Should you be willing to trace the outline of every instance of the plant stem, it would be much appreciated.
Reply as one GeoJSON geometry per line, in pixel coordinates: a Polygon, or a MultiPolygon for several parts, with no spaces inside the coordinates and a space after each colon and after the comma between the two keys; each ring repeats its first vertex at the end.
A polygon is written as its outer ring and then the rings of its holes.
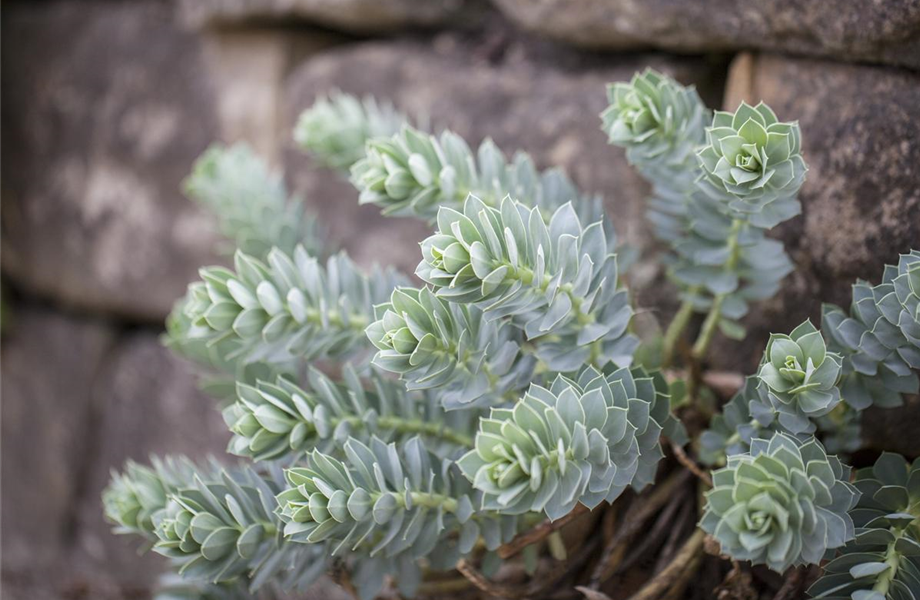
{"type": "MultiPolygon", "coordinates": [[[[694,307],[692,300],[688,299],[683,301],[678,311],[670,323],[666,331],[663,339],[662,360],[662,366],[667,369],[672,363],[673,357],[676,345],[692,316],[694,307]]],[[[700,292],[700,287],[694,287],[687,291],[688,295],[693,296],[700,292]]]]}
{"type": "MultiPolygon", "coordinates": [[[[713,338],[721,317],[722,307],[728,294],[716,294],[698,337],[692,349],[692,357],[697,361],[702,361],[713,338]]],[[[729,255],[723,271],[730,272],[735,270],[739,257],[739,237],[745,221],[741,219],[733,219],[728,240],[729,255]]]]}
{"type": "MultiPolygon", "coordinates": [[[[444,424],[436,422],[428,422],[416,419],[408,419],[391,416],[380,416],[377,422],[381,428],[394,430],[403,433],[415,433],[451,442],[469,448],[475,444],[473,438],[460,432],[447,428],[444,424]]],[[[356,416],[342,418],[341,420],[331,419],[333,426],[341,421],[347,422],[354,427],[360,428],[366,425],[364,419],[356,416]]]]}

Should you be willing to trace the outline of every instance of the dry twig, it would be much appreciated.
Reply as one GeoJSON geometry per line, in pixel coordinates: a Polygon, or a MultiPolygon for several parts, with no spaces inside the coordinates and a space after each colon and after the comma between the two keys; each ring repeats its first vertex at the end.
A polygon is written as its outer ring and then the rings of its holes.
{"type": "Polygon", "coordinates": [[[778,591],[773,600],[791,600],[798,597],[807,569],[796,567],[790,570],[786,577],[782,586],[778,591]]]}
{"type": "Polygon", "coordinates": [[[600,540],[598,535],[589,540],[567,561],[558,563],[549,572],[534,578],[525,585],[512,585],[493,582],[487,578],[471,563],[465,559],[460,559],[455,568],[475,586],[482,591],[493,596],[514,600],[538,596],[580,567],[595,551],[600,540]]]}
{"type": "Polygon", "coordinates": [[[631,596],[629,600],[655,600],[674,587],[685,577],[685,571],[693,569],[693,565],[699,563],[699,554],[706,534],[701,530],[697,529],[686,541],[670,564],[645,584],[638,592],[631,596]]]}
{"type": "Polygon", "coordinates": [[[555,521],[548,520],[543,522],[530,530],[519,534],[509,542],[499,547],[497,551],[498,555],[503,559],[507,559],[515,555],[526,547],[543,540],[555,531],[583,515],[587,514],[591,511],[582,504],[578,504],[571,512],[555,521]]]}
{"type": "Polygon", "coordinates": [[[647,496],[636,498],[626,515],[620,528],[608,543],[606,548],[592,575],[589,587],[595,590],[615,569],[618,562],[611,559],[616,556],[616,551],[619,546],[626,543],[631,536],[644,526],[645,522],[659,510],[679,487],[685,483],[690,473],[682,470],[677,473],[671,475],[661,483],[655,486],[647,496]]]}
{"type": "Polygon", "coordinates": [[[712,487],[713,483],[710,475],[692,459],[686,453],[682,447],[672,441],[669,440],[670,446],[675,457],[682,465],[708,486],[712,487]]]}

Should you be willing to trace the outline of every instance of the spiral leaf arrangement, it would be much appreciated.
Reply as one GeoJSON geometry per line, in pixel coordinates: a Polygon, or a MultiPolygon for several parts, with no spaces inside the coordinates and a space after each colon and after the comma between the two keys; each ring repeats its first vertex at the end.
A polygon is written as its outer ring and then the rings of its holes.
{"type": "Polygon", "coordinates": [[[611,362],[628,365],[638,342],[627,331],[632,312],[625,290],[618,289],[618,273],[615,254],[609,253],[602,222],[596,222],[586,227],[582,226],[570,203],[558,208],[547,225],[536,208],[528,208],[506,197],[498,209],[489,207],[472,195],[466,200],[462,213],[443,207],[438,214],[438,231],[422,243],[423,258],[415,273],[433,288],[437,296],[453,303],[473,303],[481,307],[487,317],[511,319],[537,347],[536,354],[553,371],[571,371],[588,362],[601,365],[611,362]]]}
{"type": "Polygon", "coordinates": [[[473,195],[486,205],[498,208],[505,197],[510,196],[548,216],[565,203],[572,202],[579,216],[588,222],[604,220],[612,249],[616,245],[612,227],[606,220],[600,197],[587,195],[580,191],[562,169],[554,168],[539,173],[530,156],[519,151],[509,163],[500,149],[488,138],[482,143],[475,154],[461,137],[448,130],[435,137],[406,125],[397,135],[370,140],[367,145],[367,155],[352,167],[351,180],[360,193],[360,202],[379,206],[384,214],[417,217],[433,221],[442,207],[461,211],[468,196],[473,195]]]}
{"type": "Polygon", "coordinates": [[[848,512],[855,504],[859,494],[848,481],[849,467],[843,467],[836,457],[827,455],[819,442],[813,438],[804,444],[782,433],[773,436],[769,441],[758,439],[752,441],[750,452],[729,457],[727,466],[713,473],[713,488],[707,495],[707,508],[700,524],[701,528],[715,537],[723,551],[734,558],[766,565],[781,573],[792,565],[817,564],[828,549],[839,548],[854,537],[853,521],[848,512]]]}
{"type": "MultiPolygon", "coordinates": [[[[672,247],[669,275],[681,285],[684,303],[672,330],[676,338],[694,311],[708,311],[707,337],[717,329],[732,338],[745,335],[736,321],[747,313],[750,302],[770,298],[793,267],[780,242],[765,237],[765,231],[798,214],[800,208],[795,196],[804,179],[805,165],[799,153],[800,137],[797,123],[780,123],[765,104],[754,108],[743,103],[734,114],[717,111],[712,118],[694,89],[683,86],[664,74],[648,69],[628,83],[617,83],[608,88],[609,108],[600,116],[611,144],[626,147],[628,159],[653,186],[648,215],[658,237],[672,247]],[[796,176],[786,182],[786,175],[791,169],[796,176]]],[[[670,339],[665,350],[668,359],[676,339],[670,339]]]]}
{"type": "Polygon", "coordinates": [[[474,306],[447,303],[429,289],[397,288],[391,296],[389,303],[376,307],[378,319],[367,328],[367,336],[378,351],[373,360],[374,365],[384,370],[400,374],[409,390],[436,389],[446,408],[458,408],[478,400],[488,402],[526,384],[532,377],[536,362],[533,357],[520,354],[520,334],[505,324],[486,320],[481,310],[474,306]]]}
{"type": "MultiPolygon", "coordinates": [[[[372,437],[368,446],[353,438],[344,443],[344,461],[316,451],[310,455],[309,466],[289,469],[284,473],[290,487],[277,496],[278,514],[285,524],[283,531],[285,538],[294,544],[328,542],[332,555],[353,552],[404,565],[400,572],[417,571],[416,559],[428,556],[434,566],[451,566],[462,556],[470,552],[481,535],[488,549],[495,549],[515,532],[515,519],[474,509],[471,488],[451,460],[441,459],[428,452],[419,438],[411,438],[400,446],[372,437]]],[[[414,594],[411,584],[418,581],[417,575],[409,575],[403,583],[410,584],[404,592],[414,594]]]]}
{"type": "Polygon", "coordinates": [[[656,466],[662,455],[658,440],[662,430],[661,422],[667,421],[667,394],[655,386],[655,381],[640,370],[619,369],[607,377],[592,368],[586,368],[575,382],[559,375],[549,388],[533,385],[513,408],[493,408],[489,418],[481,420],[475,447],[457,462],[463,472],[483,494],[483,508],[506,514],[545,512],[550,519],[558,519],[572,510],[578,502],[592,509],[602,501],[613,502],[629,485],[641,489],[653,480],[656,466]]]}
{"type": "Polygon", "coordinates": [[[472,445],[472,438],[465,433],[469,428],[470,412],[445,413],[437,400],[429,396],[409,393],[402,386],[376,375],[371,378],[373,391],[366,390],[363,382],[351,366],[345,366],[343,384],[337,384],[316,369],[309,370],[310,392],[306,391],[284,377],[280,377],[273,383],[259,380],[254,386],[241,383],[237,385],[237,401],[223,410],[223,415],[233,435],[228,448],[229,453],[261,461],[309,452],[316,448],[329,448],[353,438],[366,439],[373,435],[386,439],[393,437],[403,440],[415,435],[423,436],[444,452],[472,445]]]}
{"type": "MultiPolygon", "coordinates": [[[[454,132],[431,135],[411,126],[387,103],[340,94],[321,99],[299,120],[296,141],[326,166],[349,171],[362,203],[378,206],[385,214],[424,218],[435,231],[421,243],[420,288],[388,269],[360,270],[342,253],[323,263],[299,204],[253,154],[241,146],[208,151],[188,181],[188,193],[218,214],[223,232],[239,246],[232,268],[205,268],[169,317],[167,345],[212,370],[208,390],[218,397],[232,438],[227,451],[256,463],[250,468],[165,460],[115,473],[103,500],[108,519],[170,559],[184,582],[168,581],[165,595],[238,600],[263,589],[301,589],[330,567],[365,600],[394,584],[402,598],[459,582],[432,573],[455,568],[475,586],[515,597],[533,596],[537,581],[520,588],[488,581],[503,559],[522,551],[527,573],[541,568],[542,541],[557,560],[567,552],[559,524],[653,485],[660,469],[672,483],[635,500],[626,513],[626,531],[640,527],[683,481],[673,465],[708,485],[701,523],[648,588],[659,589],[667,573],[693,569],[707,533],[727,556],[780,571],[837,556],[811,592],[823,598],[911,600],[919,591],[918,467],[890,454],[849,482],[849,469],[827,451],[855,452],[861,411],[870,405],[892,406],[918,387],[920,356],[920,252],[914,250],[886,269],[881,284],[857,283],[850,312],[827,305],[820,331],[807,321],[789,332],[770,335],[758,370],[720,411],[707,386],[707,352],[717,332],[740,340],[750,303],[770,297],[793,266],[779,242],[766,237],[767,230],[799,213],[797,194],[806,174],[800,129],[762,104],[712,114],[693,90],[654,70],[610,87],[602,128],[652,186],[648,218],[671,252],[665,263],[683,303],[660,337],[651,310],[639,321],[621,279],[612,220],[559,169],[540,172],[522,152],[509,159],[488,139],[475,152],[454,132]],[[681,344],[695,312],[707,313],[695,343],[681,344]],[[672,403],[692,424],[693,437],[671,411],[672,403]],[[663,439],[675,460],[663,468],[663,439]],[[708,429],[700,433],[699,417],[712,414],[708,429]]],[[[674,514],[673,503],[658,511],[659,532],[674,514]]],[[[590,532],[584,550],[600,539],[590,532]]]]}
{"type": "MultiPolygon", "coordinates": [[[[151,468],[129,462],[123,474],[116,474],[102,495],[106,518],[117,526],[115,532],[140,535],[150,543],[154,551],[169,558],[179,573],[191,579],[216,584],[235,582],[245,577],[252,592],[268,583],[287,589],[305,589],[322,573],[325,561],[318,549],[279,545],[281,522],[276,514],[275,498],[281,484],[279,472],[259,474],[250,469],[227,470],[215,464],[200,467],[184,459],[154,460],[151,468]]],[[[223,588],[209,588],[213,593],[219,594],[223,588]]]]}
{"type": "Polygon", "coordinates": [[[295,357],[309,359],[343,356],[360,348],[365,339],[364,330],[370,322],[374,304],[382,301],[401,278],[390,270],[380,270],[367,277],[344,253],[331,257],[324,267],[301,246],[291,256],[275,248],[270,252],[265,263],[241,252],[235,254],[234,271],[219,266],[201,270],[202,281],[190,286],[190,299],[184,308],[192,327],[190,335],[213,344],[229,342],[235,347],[229,356],[243,355],[248,360],[283,362],[295,357]]]}

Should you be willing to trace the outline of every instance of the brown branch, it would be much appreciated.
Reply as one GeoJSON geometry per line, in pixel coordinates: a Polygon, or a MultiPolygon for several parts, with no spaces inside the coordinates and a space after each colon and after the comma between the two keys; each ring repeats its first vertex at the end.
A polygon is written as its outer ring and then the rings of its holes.
{"type": "Polygon", "coordinates": [[[552,521],[548,520],[541,523],[532,529],[517,535],[509,542],[499,547],[497,551],[498,555],[503,559],[507,559],[515,555],[529,545],[536,543],[546,538],[552,533],[565,525],[590,512],[588,508],[582,504],[578,504],[572,511],[559,519],[552,521]]]}
{"type": "Polygon", "coordinates": [[[675,457],[682,465],[708,486],[712,487],[713,483],[710,475],[693,460],[689,457],[681,446],[669,440],[670,446],[675,457]]]}
{"type": "Polygon", "coordinates": [[[612,574],[616,575],[625,571],[639,560],[651,548],[661,542],[670,529],[674,527],[673,519],[684,499],[685,493],[676,493],[670,499],[647,534],[643,536],[641,541],[622,562],[617,565],[612,574]]]}
{"type": "Polygon", "coordinates": [[[703,559],[702,553],[696,553],[692,558],[690,562],[683,570],[662,598],[662,600],[678,600],[684,597],[683,593],[698,570],[703,559]]]}
{"type": "Polygon", "coordinates": [[[785,579],[784,583],[778,591],[773,600],[791,600],[797,596],[804,580],[807,569],[795,567],[791,569],[785,579]]]}
{"type": "Polygon", "coordinates": [[[688,524],[692,522],[695,511],[694,503],[687,502],[682,505],[681,510],[677,517],[676,523],[674,523],[666,541],[660,550],[652,572],[657,574],[664,569],[672,560],[678,549],[678,545],[687,529],[688,524]]]}
{"type": "Polygon", "coordinates": [[[686,541],[670,564],[650,580],[635,594],[628,600],[656,600],[679,583],[687,570],[693,568],[694,563],[698,563],[698,557],[706,534],[701,530],[697,529],[686,541]]]}
{"type": "Polygon", "coordinates": [[[617,556],[616,551],[619,546],[626,543],[628,539],[643,527],[646,521],[650,518],[669,500],[672,495],[681,485],[685,484],[690,474],[689,471],[682,470],[671,475],[661,483],[655,486],[647,496],[637,498],[624,518],[620,528],[608,543],[600,560],[593,571],[589,588],[596,589],[614,571],[619,560],[611,560],[617,556]]]}
{"type": "Polygon", "coordinates": [[[599,536],[594,536],[581,547],[570,560],[558,563],[547,573],[534,578],[525,585],[517,585],[503,584],[490,581],[471,563],[465,559],[461,559],[456,565],[456,569],[477,588],[490,595],[513,600],[538,596],[580,567],[595,551],[599,541],[599,536]]]}

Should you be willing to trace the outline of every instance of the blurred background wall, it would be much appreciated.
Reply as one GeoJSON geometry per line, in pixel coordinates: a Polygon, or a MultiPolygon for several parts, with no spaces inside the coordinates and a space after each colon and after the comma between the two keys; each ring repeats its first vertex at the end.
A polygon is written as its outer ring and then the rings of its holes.
{"type": "MultiPolygon", "coordinates": [[[[800,119],[810,172],[801,196],[805,213],[777,230],[798,265],[778,297],[750,313],[748,342],[720,341],[714,367],[750,371],[756,363],[769,330],[784,331],[808,316],[819,319],[821,299],[846,304],[854,278],[879,279],[882,264],[920,243],[920,4],[913,0],[732,1],[724,0],[291,0],[6,0],[2,5],[2,581],[6,599],[144,598],[161,564],[153,557],[138,558],[133,544],[110,535],[100,516],[99,495],[111,468],[152,453],[221,454],[228,435],[213,402],[198,392],[189,367],[160,347],[162,320],[201,264],[218,262],[212,221],[180,195],[180,183],[194,160],[213,140],[247,140],[279,170],[320,216],[330,237],[364,265],[379,261],[413,269],[425,227],[413,221],[381,218],[375,208],[358,208],[355,191],[341,178],[313,164],[292,146],[290,131],[298,113],[331,88],[388,98],[409,114],[428,118],[435,129],[450,127],[475,144],[489,135],[504,149],[532,152],[539,166],[563,165],[582,188],[604,194],[620,236],[638,249],[653,250],[642,216],[646,187],[626,164],[622,152],[607,145],[597,115],[606,105],[604,85],[650,65],[696,85],[709,106],[733,109],[741,99],[768,101],[783,119],[800,119]]],[[[904,409],[867,414],[868,444],[920,455],[916,400],[904,409]]],[[[641,304],[668,313],[671,291],[656,265],[643,259],[630,274],[641,304]]]]}

